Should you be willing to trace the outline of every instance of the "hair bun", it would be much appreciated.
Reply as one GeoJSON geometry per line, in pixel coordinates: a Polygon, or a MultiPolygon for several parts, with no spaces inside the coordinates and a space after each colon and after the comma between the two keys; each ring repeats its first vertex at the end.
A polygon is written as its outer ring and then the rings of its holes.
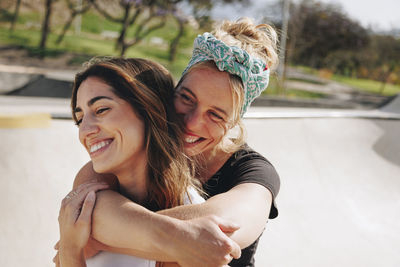
{"type": "Polygon", "coordinates": [[[247,17],[243,17],[236,21],[224,21],[215,27],[213,32],[214,36],[231,46],[237,46],[245,50],[254,57],[264,60],[268,67],[272,69],[278,65],[277,44],[277,34],[275,30],[271,25],[263,24],[256,25],[252,19],[247,17]]]}

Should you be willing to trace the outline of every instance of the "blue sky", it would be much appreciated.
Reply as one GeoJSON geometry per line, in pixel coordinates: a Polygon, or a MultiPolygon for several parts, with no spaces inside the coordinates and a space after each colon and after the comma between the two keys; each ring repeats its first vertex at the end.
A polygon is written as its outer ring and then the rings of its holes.
{"type": "MultiPolygon", "coordinates": [[[[360,22],[363,26],[367,27],[371,26],[375,30],[388,30],[394,28],[400,28],[400,0],[381,0],[377,1],[367,0],[319,0],[328,3],[332,3],[341,5],[343,10],[348,14],[350,18],[354,19],[360,22]]],[[[248,16],[256,18],[256,19],[261,16],[263,8],[270,3],[276,2],[273,0],[250,0],[253,4],[248,7],[230,7],[228,8],[219,6],[214,11],[214,15],[218,18],[235,19],[241,16],[248,16]]]]}

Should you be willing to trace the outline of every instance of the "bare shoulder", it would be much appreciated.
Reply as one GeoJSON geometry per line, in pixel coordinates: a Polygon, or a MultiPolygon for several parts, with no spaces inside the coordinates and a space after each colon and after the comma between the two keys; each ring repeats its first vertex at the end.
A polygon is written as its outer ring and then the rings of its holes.
{"type": "Polygon", "coordinates": [[[76,176],[74,181],[73,188],[75,188],[82,184],[83,184],[95,179],[99,181],[103,181],[108,183],[109,184],[113,187],[118,187],[118,182],[117,177],[111,174],[100,174],[94,171],[93,166],[91,161],[90,161],[84,165],[79,171],[76,176]]]}

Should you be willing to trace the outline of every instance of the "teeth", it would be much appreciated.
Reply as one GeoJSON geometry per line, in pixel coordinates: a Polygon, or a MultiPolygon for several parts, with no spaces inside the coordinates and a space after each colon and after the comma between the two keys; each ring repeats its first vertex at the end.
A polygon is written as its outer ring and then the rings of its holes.
{"type": "Polygon", "coordinates": [[[193,143],[199,140],[201,138],[198,137],[190,136],[185,138],[185,142],[189,143],[193,143]]]}
{"type": "Polygon", "coordinates": [[[106,140],[108,141],[103,141],[93,145],[93,146],[90,147],[90,153],[92,153],[111,143],[111,140],[106,140]]]}

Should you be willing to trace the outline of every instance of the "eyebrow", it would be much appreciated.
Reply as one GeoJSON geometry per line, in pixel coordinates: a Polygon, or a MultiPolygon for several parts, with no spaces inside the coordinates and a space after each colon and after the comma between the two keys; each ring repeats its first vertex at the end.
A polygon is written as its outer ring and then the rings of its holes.
{"type": "MultiPolygon", "coordinates": [[[[114,100],[110,97],[106,96],[97,96],[93,98],[88,101],[87,104],[89,107],[93,105],[96,102],[102,99],[114,100]]],[[[74,109],[74,113],[80,112],[83,110],[79,107],[77,107],[74,109]]]]}
{"type": "MultiPolygon", "coordinates": [[[[224,114],[227,117],[229,117],[226,111],[223,109],[216,106],[210,106],[213,108],[224,114]]],[[[190,94],[197,100],[197,97],[196,96],[189,88],[182,86],[182,89],[186,91],[190,94]]]]}

